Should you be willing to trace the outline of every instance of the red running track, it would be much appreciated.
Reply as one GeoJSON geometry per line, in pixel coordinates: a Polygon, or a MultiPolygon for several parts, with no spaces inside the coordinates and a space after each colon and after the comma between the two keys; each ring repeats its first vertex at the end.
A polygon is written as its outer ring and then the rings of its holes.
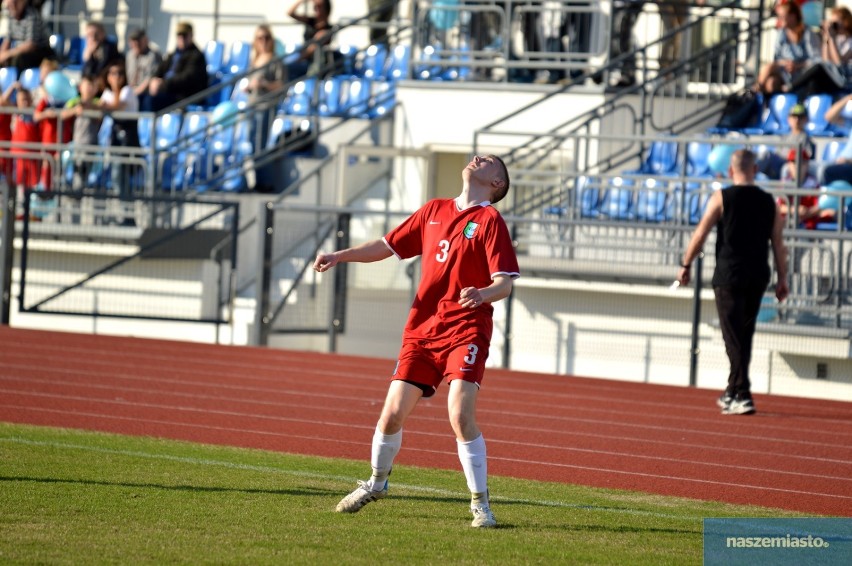
{"type": "MultiPolygon", "coordinates": [[[[757,395],[758,414],[745,417],[721,416],[715,405],[715,391],[549,375],[493,370],[487,374],[478,405],[478,416],[488,444],[491,474],[772,507],[836,516],[852,516],[852,403],[757,395]]],[[[85,429],[362,460],[368,472],[369,445],[393,365],[389,360],[267,349],[0,328],[0,421],[85,429]]],[[[446,386],[432,399],[422,401],[407,425],[399,463],[459,470],[455,443],[446,416],[446,386]]]]}

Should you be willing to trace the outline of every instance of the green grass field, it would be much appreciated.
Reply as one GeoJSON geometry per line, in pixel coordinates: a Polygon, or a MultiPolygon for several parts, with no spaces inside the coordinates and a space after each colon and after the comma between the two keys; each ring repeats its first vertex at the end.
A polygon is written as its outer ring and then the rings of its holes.
{"type": "Polygon", "coordinates": [[[725,516],[779,517],[803,514],[652,495],[498,477],[491,477],[492,506],[501,527],[489,531],[469,528],[468,496],[461,472],[395,466],[390,497],[349,516],[333,512],[335,504],[365,473],[367,463],[198,444],[0,423],[0,563],[94,564],[99,563],[379,564],[700,564],[702,560],[702,518],[725,516]]]}

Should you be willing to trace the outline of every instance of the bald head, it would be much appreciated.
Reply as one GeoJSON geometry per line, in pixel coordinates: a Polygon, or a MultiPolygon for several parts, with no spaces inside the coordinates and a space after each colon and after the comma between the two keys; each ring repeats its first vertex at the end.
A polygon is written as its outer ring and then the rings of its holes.
{"type": "Polygon", "coordinates": [[[735,184],[753,184],[755,176],[757,172],[757,161],[755,153],[747,149],[738,149],[732,155],[729,168],[729,173],[735,184]]]}

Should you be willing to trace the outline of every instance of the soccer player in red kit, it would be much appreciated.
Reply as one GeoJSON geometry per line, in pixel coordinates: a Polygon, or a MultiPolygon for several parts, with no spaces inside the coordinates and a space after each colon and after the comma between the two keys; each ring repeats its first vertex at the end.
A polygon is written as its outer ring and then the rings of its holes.
{"type": "Polygon", "coordinates": [[[491,304],[508,296],[520,271],[507,227],[498,211],[491,206],[507,194],[509,187],[508,172],[502,160],[495,155],[475,156],[463,171],[461,194],[454,199],[431,200],[382,239],[332,253],[318,255],[313,268],[321,273],[341,262],[375,262],[394,255],[401,259],[422,255],[421,281],[404,330],[401,350],[372,443],[372,476],[339,502],[337,512],[357,512],[366,504],[386,496],[393,460],[400,449],[404,422],[422,397],[431,397],[445,378],[449,385],[448,404],[449,420],[456,436],[459,457],[472,497],[473,527],[493,527],[497,524],[489,505],[485,442],[475,420],[475,402],[482,381],[493,328],[491,304]]]}

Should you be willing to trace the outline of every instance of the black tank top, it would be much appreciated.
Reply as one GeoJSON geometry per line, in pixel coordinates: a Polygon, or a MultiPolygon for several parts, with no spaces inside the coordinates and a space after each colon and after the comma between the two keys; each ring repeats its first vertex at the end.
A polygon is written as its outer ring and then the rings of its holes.
{"type": "Polygon", "coordinates": [[[776,207],[772,196],[755,186],[747,186],[735,185],[722,190],[723,212],[717,226],[716,255],[716,266],[712,281],[712,286],[734,286],[738,287],[767,286],[770,278],[770,269],[768,261],[769,243],[776,215],[776,207]]]}

